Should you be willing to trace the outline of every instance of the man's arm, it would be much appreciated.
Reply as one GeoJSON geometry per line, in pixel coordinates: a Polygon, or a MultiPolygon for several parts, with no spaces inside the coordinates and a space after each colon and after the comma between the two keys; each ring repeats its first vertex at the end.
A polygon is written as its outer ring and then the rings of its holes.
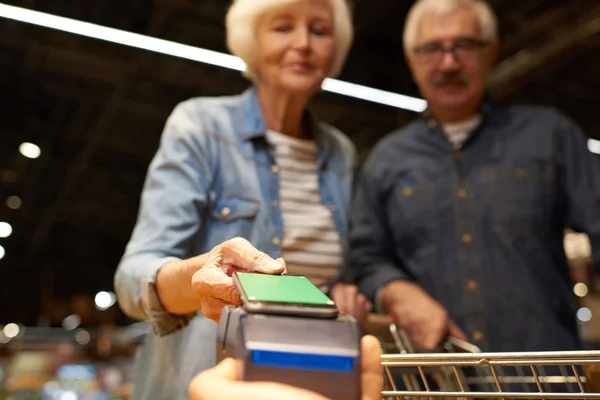
{"type": "Polygon", "coordinates": [[[376,162],[377,156],[375,151],[357,175],[350,220],[349,248],[346,255],[345,268],[343,275],[345,281],[356,283],[360,289],[370,301],[376,304],[379,291],[388,283],[398,280],[411,280],[410,276],[403,270],[401,262],[396,255],[391,233],[388,227],[385,200],[382,194],[382,178],[376,162]]]}
{"type": "Polygon", "coordinates": [[[375,149],[358,177],[351,216],[350,243],[347,259],[345,279],[356,282],[361,291],[375,304],[375,308],[378,312],[390,314],[394,319],[407,333],[413,345],[418,348],[427,349],[434,349],[449,335],[466,340],[464,333],[449,320],[447,312],[443,306],[422,289],[406,269],[401,259],[397,256],[396,247],[388,221],[386,192],[388,192],[387,186],[395,183],[385,181],[385,175],[380,160],[387,159],[375,149]]]}
{"type": "Polygon", "coordinates": [[[578,126],[566,118],[561,116],[558,127],[557,136],[558,141],[557,146],[559,173],[559,177],[565,200],[565,225],[579,232],[583,232],[588,235],[592,249],[593,262],[597,279],[600,274],[600,155],[592,153],[589,148],[588,139],[578,126]]]}

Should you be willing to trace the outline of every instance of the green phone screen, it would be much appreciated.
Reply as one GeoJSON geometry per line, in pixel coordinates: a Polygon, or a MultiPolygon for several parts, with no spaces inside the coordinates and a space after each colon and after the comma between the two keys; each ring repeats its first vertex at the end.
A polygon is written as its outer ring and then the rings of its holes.
{"type": "Polygon", "coordinates": [[[256,273],[244,273],[238,272],[237,275],[240,283],[246,296],[250,301],[305,304],[316,305],[334,305],[333,301],[318,288],[311,283],[308,279],[302,276],[276,275],[271,275],[256,273]]]}

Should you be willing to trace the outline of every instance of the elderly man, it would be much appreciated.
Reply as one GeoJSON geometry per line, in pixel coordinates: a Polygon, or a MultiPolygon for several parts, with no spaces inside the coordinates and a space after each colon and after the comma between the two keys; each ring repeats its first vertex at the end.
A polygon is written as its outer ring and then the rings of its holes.
{"type": "Polygon", "coordinates": [[[407,18],[404,34],[406,58],[421,92],[430,106],[423,117],[384,139],[376,146],[361,172],[353,209],[348,275],[380,309],[392,315],[419,348],[433,349],[450,335],[465,339],[488,351],[574,350],[579,347],[574,301],[562,244],[564,227],[588,233],[592,244],[596,268],[600,266],[600,159],[587,150],[587,140],[577,126],[557,110],[538,107],[502,108],[487,101],[484,96],[486,79],[497,57],[497,29],[494,14],[485,3],[473,0],[420,0],[414,5],[407,18]]]}

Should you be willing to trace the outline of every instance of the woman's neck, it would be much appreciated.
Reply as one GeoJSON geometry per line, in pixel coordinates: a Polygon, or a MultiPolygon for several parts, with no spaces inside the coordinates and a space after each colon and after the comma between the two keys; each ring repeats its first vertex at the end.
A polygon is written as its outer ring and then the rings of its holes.
{"type": "Polygon", "coordinates": [[[257,92],[265,124],[267,129],[282,133],[290,136],[300,138],[308,136],[303,126],[303,119],[308,101],[308,96],[300,95],[296,95],[264,85],[258,85],[257,92]]]}

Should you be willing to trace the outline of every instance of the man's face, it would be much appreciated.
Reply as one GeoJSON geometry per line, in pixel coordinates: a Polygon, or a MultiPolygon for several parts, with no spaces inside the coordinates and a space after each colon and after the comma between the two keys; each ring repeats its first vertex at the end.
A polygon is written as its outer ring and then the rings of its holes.
{"type": "Polygon", "coordinates": [[[476,110],[485,90],[486,78],[495,60],[497,47],[482,40],[479,22],[474,12],[466,8],[460,8],[446,15],[426,14],[420,22],[415,49],[406,49],[407,59],[412,72],[422,94],[434,107],[462,114],[476,110]]]}

